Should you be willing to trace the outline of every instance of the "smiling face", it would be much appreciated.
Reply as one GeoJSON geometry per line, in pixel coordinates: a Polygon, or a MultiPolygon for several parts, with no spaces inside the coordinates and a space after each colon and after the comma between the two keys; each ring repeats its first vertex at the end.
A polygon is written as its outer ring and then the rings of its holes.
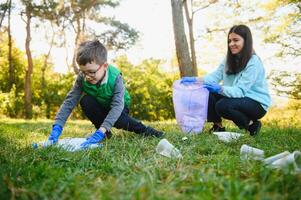
{"type": "Polygon", "coordinates": [[[81,64],[80,69],[85,76],[86,79],[89,83],[94,84],[98,83],[99,81],[103,79],[104,76],[107,69],[108,65],[109,64],[105,63],[101,65],[94,63],[96,62],[92,62],[90,63],[85,64],[87,65],[82,65],[81,64]]]}
{"type": "Polygon", "coordinates": [[[232,54],[239,54],[243,48],[244,46],[244,41],[243,37],[242,37],[239,35],[235,33],[230,33],[229,36],[228,41],[228,45],[230,50],[232,54]]]}

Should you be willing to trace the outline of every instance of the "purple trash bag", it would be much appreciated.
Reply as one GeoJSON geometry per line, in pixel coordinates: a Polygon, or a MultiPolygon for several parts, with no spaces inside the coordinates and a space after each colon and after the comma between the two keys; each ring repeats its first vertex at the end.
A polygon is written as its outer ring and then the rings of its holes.
{"type": "Polygon", "coordinates": [[[209,93],[207,89],[203,87],[202,83],[198,82],[187,84],[181,84],[179,79],[173,83],[173,101],[175,112],[177,122],[181,128],[184,133],[195,134],[201,133],[207,118],[208,103],[209,93]]]}

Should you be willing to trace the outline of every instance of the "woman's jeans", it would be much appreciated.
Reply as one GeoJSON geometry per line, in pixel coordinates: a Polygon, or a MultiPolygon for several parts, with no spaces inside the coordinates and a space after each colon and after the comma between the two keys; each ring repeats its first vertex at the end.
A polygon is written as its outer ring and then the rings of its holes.
{"type": "Polygon", "coordinates": [[[226,119],[231,120],[241,129],[247,129],[249,125],[250,120],[255,121],[263,117],[266,113],[266,112],[259,102],[247,97],[239,98],[230,98],[214,93],[209,93],[208,111],[207,120],[210,122],[218,123],[222,121],[221,117],[226,119]]]}

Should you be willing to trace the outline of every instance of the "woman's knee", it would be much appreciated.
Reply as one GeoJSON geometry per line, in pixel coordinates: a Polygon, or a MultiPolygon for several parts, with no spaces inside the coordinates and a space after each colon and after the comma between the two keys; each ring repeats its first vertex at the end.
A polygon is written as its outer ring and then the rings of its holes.
{"type": "Polygon", "coordinates": [[[230,111],[231,107],[231,104],[229,104],[229,100],[227,99],[222,99],[218,101],[215,106],[215,109],[218,114],[219,115],[223,117],[223,116],[227,116],[230,111]]]}

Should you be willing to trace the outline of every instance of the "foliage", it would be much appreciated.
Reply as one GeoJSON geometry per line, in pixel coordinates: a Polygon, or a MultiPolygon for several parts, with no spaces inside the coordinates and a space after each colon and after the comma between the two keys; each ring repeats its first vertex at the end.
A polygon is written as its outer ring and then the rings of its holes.
{"type": "Polygon", "coordinates": [[[8,5],[9,4],[8,1],[4,3],[1,2],[0,5],[0,28],[1,28],[3,20],[6,14],[7,9],[9,8],[8,5]]]}
{"type": "MultiPolygon", "coordinates": [[[[182,160],[174,160],[155,154],[155,148],[160,140],[155,138],[144,138],[125,131],[115,130],[112,138],[104,142],[104,147],[100,149],[71,153],[55,148],[33,150],[30,143],[46,140],[53,121],[46,120],[30,121],[6,119],[0,119],[0,143],[1,147],[0,156],[0,196],[4,199],[298,199],[301,195],[301,174],[290,174],[290,169],[278,170],[266,167],[259,161],[244,161],[240,159],[239,151],[242,144],[247,144],[264,150],[267,157],[277,154],[286,150],[290,152],[301,149],[300,142],[301,138],[300,115],[294,116],[288,116],[287,121],[282,119],[290,112],[274,111],[264,121],[264,125],[260,135],[256,137],[244,136],[236,142],[229,144],[218,141],[214,135],[207,133],[210,127],[207,125],[203,134],[191,136],[184,143],[181,139],[183,135],[174,122],[162,122],[151,125],[166,132],[166,138],[180,150],[183,156],[182,160]],[[293,125],[288,121],[296,121],[293,125]]],[[[62,137],[86,137],[88,131],[93,131],[93,126],[86,121],[72,121],[65,126],[62,137]]],[[[228,131],[241,132],[229,123],[225,125],[228,131]]]]}
{"type": "MultiPolygon", "coordinates": [[[[139,65],[135,66],[128,62],[125,56],[117,59],[116,64],[122,70],[126,84],[132,98],[131,111],[133,116],[139,119],[152,121],[157,120],[171,119],[174,118],[174,114],[172,100],[172,84],[178,75],[165,73],[160,71],[161,60],[146,60],[139,65]],[[143,80],[140,76],[144,76],[143,80]]],[[[34,118],[49,118],[53,119],[68,92],[71,89],[75,79],[75,75],[71,73],[65,74],[54,73],[52,68],[48,67],[45,72],[45,85],[42,85],[42,79],[43,57],[36,57],[33,62],[34,68],[32,78],[32,94],[33,114],[34,118]]],[[[23,109],[24,105],[23,99],[24,95],[24,76],[26,63],[24,53],[15,47],[13,49],[13,62],[16,74],[16,84],[13,90],[9,91],[8,84],[9,75],[8,77],[7,58],[8,50],[6,44],[0,53],[0,70],[0,77],[2,81],[0,83],[0,97],[2,101],[0,114],[12,117],[24,117],[23,109]]],[[[73,112],[71,118],[83,119],[83,112],[77,107],[73,112]]],[[[7,39],[1,38],[0,44],[5,44],[7,39]]]]}
{"type": "Polygon", "coordinates": [[[267,13],[270,22],[266,24],[263,30],[266,35],[265,38],[265,42],[267,42],[279,44],[283,47],[279,53],[278,51],[278,56],[282,56],[287,54],[297,56],[301,55],[300,45],[301,43],[301,36],[300,32],[301,20],[301,2],[298,0],[271,0],[263,4],[263,7],[267,13]]]}
{"type": "Polygon", "coordinates": [[[106,7],[116,8],[119,4],[119,0],[109,0],[87,1],[83,1],[69,0],[60,5],[65,12],[61,13],[63,18],[69,23],[68,28],[72,28],[73,31],[77,34],[78,42],[82,41],[83,39],[99,37],[104,44],[111,49],[127,49],[135,43],[138,38],[138,32],[127,24],[116,20],[114,18],[108,17],[103,15],[102,9],[106,7]],[[101,24],[101,28],[95,28],[95,26],[100,26],[101,24]],[[94,23],[86,23],[89,21],[94,23]]]}
{"type": "MultiPolygon", "coordinates": [[[[41,71],[43,63],[42,58],[35,58],[34,63],[35,69],[32,76],[32,102],[35,109],[34,116],[40,118],[48,117],[49,118],[53,118],[55,114],[66,95],[74,80],[74,75],[70,73],[65,75],[54,73],[50,67],[46,71],[46,86],[44,89],[41,84],[41,71]],[[41,94],[45,94],[43,99],[41,94]]],[[[13,49],[12,61],[14,66],[16,77],[16,84],[11,91],[9,88],[8,83],[9,78],[7,58],[8,54],[8,49],[6,45],[7,39],[4,34],[1,34],[0,44],[2,47],[0,53],[0,92],[1,106],[0,114],[12,117],[24,117],[23,109],[24,107],[24,82],[25,72],[24,70],[26,65],[25,54],[15,47],[13,49]]],[[[82,117],[82,115],[80,111],[75,111],[74,116],[82,117]]]]}
{"type": "Polygon", "coordinates": [[[23,111],[24,103],[23,104],[24,93],[22,92],[17,92],[15,85],[14,84],[10,92],[6,93],[4,93],[0,91],[0,106],[1,114],[14,118],[21,117],[23,116],[22,109],[23,111]]]}
{"type": "Polygon", "coordinates": [[[294,99],[301,99],[301,73],[297,72],[278,71],[274,70],[269,74],[269,76],[270,82],[274,89],[278,95],[284,95],[294,99]]]}
{"type": "Polygon", "coordinates": [[[301,111],[301,100],[299,99],[290,99],[288,102],[287,106],[286,106],[288,110],[293,110],[296,112],[296,116],[297,114],[298,116],[301,111]]]}
{"type": "Polygon", "coordinates": [[[104,32],[99,35],[95,34],[97,38],[99,38],[105,45],[106,43],[106,47],[110,50],[115,49],[113,50],[128,49],[135,44],[139,37],[139,33],[132,28],[127,24],[123,23],[122,23],[113,19],[109,19],[107,23],[110,27],[110,30],[108,30],[104,32]]]}
{"type": "MultiPolygon", "coordinates": [[[[300,30],[301,22],[301,2],[297,0],[271,0],[264,4],[264,7],[273,21],[274,22],[265,26],[264,30],[266,34],[265,42],[275,43],[282,46],[281,50],[277,54],[277,56],[293,55],[295,57],[300,57],[301,53],[301,34],[300,30]]],[[[277,71],[273,70],[269,75],[276,92],[281,95],[285,95],[293,99],[301,99],[301,73],[297,72],[293,72],[277,71]]]]}
{"type": "MultiPolygon", "coordinates": [[[[15,91],[17,97],[22,89],[18,84],[25,86],[24,104],[25,110],[25,118],[32,118],[32,106],[34,110],[36,117],[41,116],[44,112],[48,118],[52,116],[53,108],[57,107],[55,101],[56,95],[48,96],[46,90],[48,89],[45,85],[44,76],[54,74],[50,71],[47,75],[43,71],[47,68],[47,64],[53,45],[56,45],[55,40],[56,35],[55,31],[60,29],[59,34],[63,32],[67,33],[67,28],[71,29],[76,33],[75,41],[75,45],[78,45],[78,42],[88,35],[86,32],[86,26],[91,25],[91,22],[101,23],[111,27],[111,29],[96,29],[105,31],[101,34],[105,34],[107,44],[112,48],[120,49],[124,49],[128,48],[135,43],[138,38],[138,33],[128,25],[110,18],[102,16],[100,10],[104,7],[115,7],[119,5],[119,1],[111,0],[101,1],[78,1],[74,0],[62,1],[53,0],[39,1],[35,1],[21,0],[22,5],[18,11],[21,12],[21,17],[26,17],[26,30],[27,34],[25,47],[28,60],[27,65],[23,58],[24,65],[12,63],[15,59],[11,62],[7,64],[7,50],[0,52],[0,60],[1,62],[0,67],[4,69],[0,75],[1,79],[5,80],[9,77],[14,77],[15,72],[3,73],[8,70],[10,63],[15,71],[22,69],[22,73],[17,73],[23,75],[22,79],[15,79],[16,87],[15,91]],[[41,22],[46,22],[50,23],[53,31],[48,52],[44,55],[44,59],[38,58],[32,59],[30,45],[31,19],[34,19],[32,24],[38,27],[41,22]],[[85,22],[89,19],[89,23],[85,22]]],[[[0,87],[1,95],[5,98],[10,95],[11,86],[13,81],[9,81],[1,82],[0,87]]],[[[4,11],[7,7],[1,3],[0,5],[1,17],[0,15],[1,25],[5,15],[4,11]]],[[[1,38],[0,45],[7,49],[7,42],[1,38]]],[[[54,86],[56,92],[61,89],[57,87],[60,81],[54,86]]],[[[93,31],[93,38],[98,32],[93,31]]],[[[64,41],[59,43],[67,43],[65,38],[64,41]]],[[[14,110],[15,114],[20,110],[14,110]]],[[[49,83],[51,87],[54,83],[49,83]]],[[[7,108],[12,107],[7,104],[7,108]]],[[[76,69],[75,63],[73,68],[76,69]]],[[[6,109],[7,112],[11,109],[6,109]]],[[[14,101],[10,99],[11,103],[14,101]]]]}
{"type": "MultiPolygon", "coordinates": [[[[8,56],[8,47],[7,45],[8,41],[7,36],[4,32],[0,32],[0,43],[1,47],[0,52],[0,79],[1,81],[0,86],[0,90],[4,92],[9,92],[9,79],[8,56]]],[[[24,76],[24,71],[26,64],[26,60],[24,59],[25,55],[22,51],[15,47],[14,43],[13,42],[12,57],[12,64],[14,65],[16,85],[15,86],[17,91],[25,90],[24,89],[24,82],[23,82],[25,75],[24,76]]]]}
{"type": "MultiPolygon", "coordinates": [[[[183,10],[183,4],[187,1],[177,0],[171,0],[172,13],[172,17],[173,29],[175,41],[176,53],[179,66],[180,75],[181,77],[186,76],[195,76],[197,75],[197,71],[196,60],[195,60],[194,64],[190,54],[190,53],[194,53],[194,46],[192,46],[192,52],[189,51],[189,48],[185,31],[184,21],[183,10]]],[[[193,33],[192,27],[190,25],[189,28],[189,33],[193,33]]],[[[189,40],[194,44],[194,39],[193,37],[189,40]]]]}
{"type": "Polygon", "coordinates": [[[131,113],[136,118],[140,119],[153,121],[154,120],[159,120],[170,119],[174,118],[174,114],[172,100],[172,84],[175,79],[178,78],[178,75],[172,74],[167,74],[160,71],[160,60],[151,59],[143,61],[139,66],[133,66],[124,56],[116,59],[116,64],[121,70],[128,90],[132,98],[132,102],[130,107],[131,113]]]}
{"type": "Polygon", "coordinates": [[[0,86],[0,98],[2,99],[1,104],[0,114],[6,115],[12,117],[23,117],[23,112],[24,104],[23,100],[24,96],[24,83],[23,81],[25,76],[24,71],[26,65],[25,54],[15,47],[13,47],[12,52],[12,64],[14,67],[15,79],[16,85],[15,83],[10,91],[9,80],[9,76],[8,59],[7,61],[8,55],[8,50],[7,41],[7,36],[0,32],[0,43],[1,47],[0,54],[0,81],[1,79],[0,86]]]}

